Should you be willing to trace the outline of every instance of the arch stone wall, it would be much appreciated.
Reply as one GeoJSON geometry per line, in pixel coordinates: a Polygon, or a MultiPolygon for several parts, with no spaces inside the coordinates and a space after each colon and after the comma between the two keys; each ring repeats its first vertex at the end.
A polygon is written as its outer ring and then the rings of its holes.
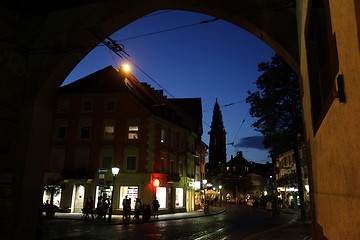
{"type": "Polygon", "coordinates": [[[256,1],[240,0],[177,0],[99,1],[90,1],[65,1],[42,3],[31,1],[19,4],[13,1],[3,1],[0,5],[0,157],[0,210],[0,234],[3,239],[37,239],[42,190],[43,164],[46,154],[46,144],[50,136],[50,126],[52,118],[52,102],[55,92],[62,82],[79,61],[84,57],[105,37],[141,17],[156,10],[165,9],[188,10],[210,15],[226,20],[245,29],[265,42],[283,57],[299,75],[302,80],[304,119],[307,141],[311,156],[309,166],[311,171],[313,206],[313,218],[316,236],[337,239],[344,235],[350,238],[359,233],[349,219],[359,222],[359,181],[360,170],[356,160],[360,153],[359,146],[359,127],[356,120],[360,117],[358,112],[360,71],[359,42],[359,6],[354,0],[331,1],[331,15],[333,28],[336,33],[338,45],[340,68],[346,79],[346,86],[347,103],[334,102],[316,135],[312,128],[310,95],[309,91],[304,33],[306,29],[308,13],[308,0],[291,1],[279,0],[256,1]]]}

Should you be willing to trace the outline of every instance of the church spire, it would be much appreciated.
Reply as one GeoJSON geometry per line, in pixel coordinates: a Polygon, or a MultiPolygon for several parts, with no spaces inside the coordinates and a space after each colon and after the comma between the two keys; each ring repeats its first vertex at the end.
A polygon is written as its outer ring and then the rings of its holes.
{"type": "Polygon", "coordinates": [[[216,103],[215,101],[214,107],[212,119],[211,129],[215,129],[220,128],[224,129],[222,117],[222,115],[219,104],[218,105],[218,100],[216,97],[216,103]]]}
{"type": "MultiPolygon", "coordinates": [[[[211,129],[208,134],[210,135],[209,152],[209,171],[220,171],[222,165],[226,163],[226,133],[223,122],[222,115],[218,101],[217,97],[215,102],[214,107],[211,126],[210,125],[211,129]]],[[[217,172],[213,172],[214,175],[217,172]]]]}

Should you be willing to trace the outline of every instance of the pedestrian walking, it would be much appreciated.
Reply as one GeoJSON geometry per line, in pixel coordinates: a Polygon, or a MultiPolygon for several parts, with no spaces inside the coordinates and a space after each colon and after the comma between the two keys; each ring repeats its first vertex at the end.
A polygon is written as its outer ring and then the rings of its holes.
{"type": "Polygon", "coordinates": [[[85,204],[83,209],[82,210],[83,214],[82,218],[86,219],[87,218],[89,217],[90,206],[90,202],[88,198],[86,198],[85,204]]]}
{"type": "Polygon", "coordinates": [[[155,219],[158,219],[158,214],[160,205],[156,197],[155,197],[152,203],[153,213],[155,219]]]}
{"type": "Polygon", "coordinates": [[[273,208],[272,203],[269,199],[266,203],[266,205],[267,217],[270,218],[272,217],[272,212],[273,208]]]}
{"type": "Polygon", "coordinates": [[[92,196],[90,197],[89,206],[89,213],[91,214],[91,218],[94,219],[94,200],[92,196]]]}

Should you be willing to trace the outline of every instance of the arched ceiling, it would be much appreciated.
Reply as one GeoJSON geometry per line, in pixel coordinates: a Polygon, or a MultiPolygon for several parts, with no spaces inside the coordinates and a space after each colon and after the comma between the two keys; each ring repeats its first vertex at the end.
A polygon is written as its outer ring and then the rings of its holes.
{"type": "Polygon", "coordinates": [[[2,29],[0,47],[5,47],[21,66],[12,67],[15,74],[33,79],[41,79],[39,86],[53,80],[57,82],[53,88],[57,88],[79,61],[107,36],[108,36],[130,23],[145,15],[155,11],[165,9],[184,10],[202,13],[226,20],[250,32],[262,40],[276,51],[292,66],[295,71],[299,73],[299,64],[298,41],[295,8],[294,0],[184,0],[168,0],[88,1],[72,1],[50,1],[41,3],[29,1],[20,4],[8,1],[0,11],[3,17],[1,25],[2,29]]]}

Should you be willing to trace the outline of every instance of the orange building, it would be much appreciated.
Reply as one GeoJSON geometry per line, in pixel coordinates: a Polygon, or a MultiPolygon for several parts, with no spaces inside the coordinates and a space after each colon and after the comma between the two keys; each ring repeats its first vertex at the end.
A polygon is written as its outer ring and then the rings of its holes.
{"type": "MultiPolygon", "coordinates": [[[[204,145],[201,140],[202,130],[202,107],[200,98],[178,99],[169,99],[162,95],[162,91],[155,90],[145,83],[141,83],[131,74],[123,69],[118,70],[109,66],[59,89],[56,96],[54,118],[48,158],[44,182],[46,184],[49,179],[61,179],[64,184],[61,194],[55,196],[54,202],[59,205],[60,209],[67,212],[79,212],[83,208],[86,198],[93,198],[96,204],[100,196],[110,199],[113,192],[113,208],[115,213],[122,210],[122,200],[127,194],[134,206],[135,198],[140,197],[143,203],[151,203],[155,195],[160,203],[160,210],[167,212],[195,210],[195,196],[200,191],[198,187],[202,177],[203,151],[204,145]],[[115,166],[121,168],[119,173],[114,179],[110,169],[115,166]]],[[[44,193],[44,198],[50,197],[44,193]]]]}

